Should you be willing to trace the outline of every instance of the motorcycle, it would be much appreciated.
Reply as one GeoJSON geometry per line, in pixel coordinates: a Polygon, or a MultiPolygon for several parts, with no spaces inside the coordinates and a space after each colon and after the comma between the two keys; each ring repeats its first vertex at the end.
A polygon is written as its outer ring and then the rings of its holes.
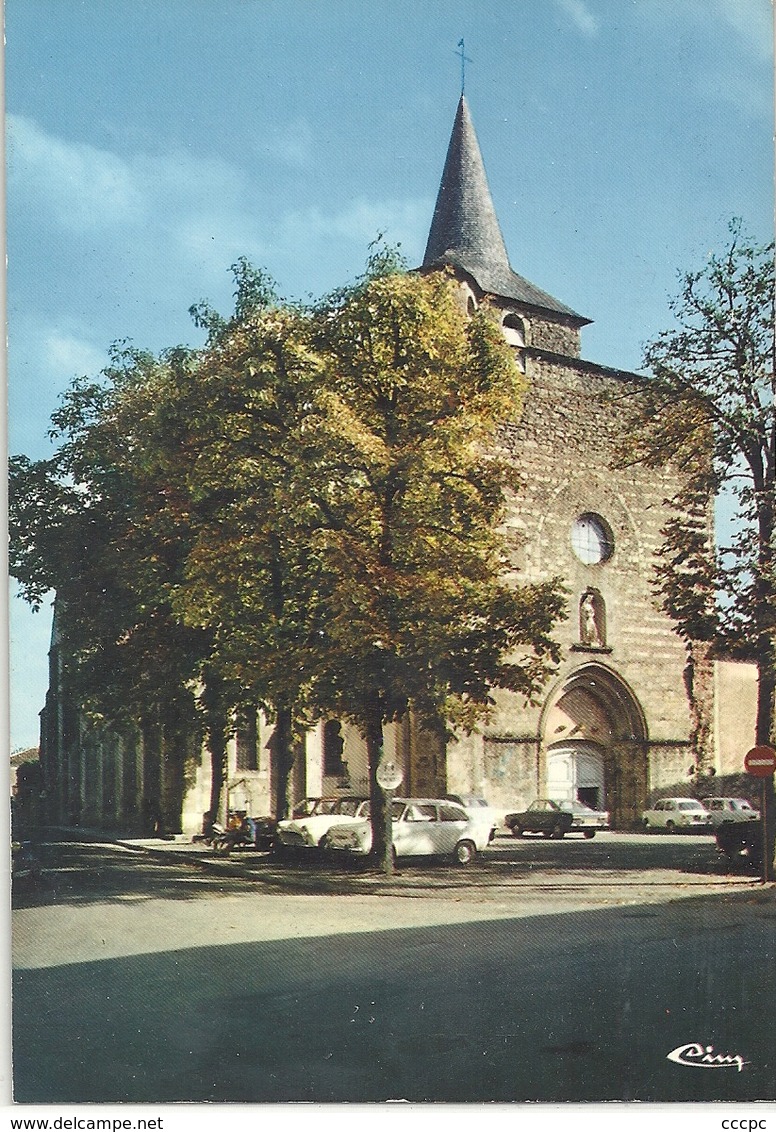
{"type": "Polygon", "coordinates": [[[214,833],[212,844],[214,849],[221,854],[227,856],[235,849],[242,848],[250,849],[271,848],[275,837],[276,822],[270,818],[259,818],[249,817],[245,811],[231,811],[228,816],[226,829],[216,828],[216,822],[213,827],[214,833]]]}

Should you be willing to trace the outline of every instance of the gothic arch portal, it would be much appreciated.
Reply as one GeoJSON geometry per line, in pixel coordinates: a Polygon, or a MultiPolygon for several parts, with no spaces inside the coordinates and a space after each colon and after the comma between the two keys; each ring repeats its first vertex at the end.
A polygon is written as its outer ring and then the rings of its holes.
{"type": "Polygon", "coordinates": [[[612,826],[618,828],[636,827],[647,786],[647,729],[643,710],[632,690],[618,674],[600,663],[587,663],[573,670],[551,691],[542,714],[539,737],[540,751],[539,777],[550,797],[578,799],[596,808],[608,809],[612,826]]]}

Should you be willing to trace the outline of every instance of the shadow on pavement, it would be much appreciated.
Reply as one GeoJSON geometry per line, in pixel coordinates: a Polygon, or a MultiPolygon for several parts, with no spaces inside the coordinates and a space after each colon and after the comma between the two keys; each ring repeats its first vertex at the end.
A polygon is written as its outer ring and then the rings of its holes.
{"type": "Polygon", "coordinates": [[[427,858],[401,861],[392,878],[387,878],[371,862],[358,858],[327,857],[314,850],[277,858],[268,853],[245,851],[226,859],[206,850],[187,851],[187,846],[129,849],[116,845],[44,836],[36,847],[43,869],[41,882],[14,890],[14,907],[154,899],[192,900],[218,893],[237,893],[259,886],[265,891],[317,895],[353,893],[415,897],[519,890],[530,887],[550,892],[612,887],[647,889],[676,885],[755,882],[756,872],[731,868],[710,837],[624,836],[610,833],[590,841],[498,838],[492,847],[466,868],[427,858]]]}
{"type": "Polygon", "coordinates": [[[414,1101],[750,1101],[776,1098],[771,1020],[762,1003],[773,1002],[775,989],[773,892],[765,890],[665,904],[452,925],[201,947],[16,972],[14,995],[14,1077],[16,1102],[365,1102],[399,1098],[414,1101]],[[744,1069],[686,1067],[667,1060],[668,1053],[690,1042],[708,1043],[718,1053],[744,1058],[744,1069]]]}

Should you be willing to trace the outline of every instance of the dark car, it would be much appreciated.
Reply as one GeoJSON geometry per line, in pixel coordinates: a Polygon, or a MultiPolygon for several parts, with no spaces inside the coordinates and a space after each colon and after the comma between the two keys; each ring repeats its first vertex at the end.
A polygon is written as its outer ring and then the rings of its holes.
{"type": "Polygon", "coordinates": [[[716,842],[718,849],[726,858],[730,864],[742,867],[761,867],[763,860],[763,835],[761,822],[752,821],[729,821],[721,823],[716,832],[716,842]]]}
{"type": "Polygon", "coordinates": [[[573,821],[573,813],[563,808],[560,803],[547,799],[537,799],[524,811],[506,814],[504,823],[515,837],[522,837],[524,833],[539,833],[548,838],[561,839],[571,829],[573,821]]]}

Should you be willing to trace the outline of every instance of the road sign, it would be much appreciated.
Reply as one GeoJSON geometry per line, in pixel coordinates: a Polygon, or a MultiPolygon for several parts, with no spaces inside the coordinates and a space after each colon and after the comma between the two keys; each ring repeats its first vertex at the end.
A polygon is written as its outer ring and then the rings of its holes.
{"type": "Polygon", "coordinates": [[[396,763],[390,759],[382,758],[378,764],[376,772],[376,778],[378,783],[383,790],[395,790],[402,783],[403,777],[403,773],[396,763]]]}
{"type": "Polygon", "coordinates": [[[744,768],[751,775],[764,778],[771,776],[776,772],[776,750],[768,746],[762,745],[754,748],[747,753],[744,759],[744,768]]]}

